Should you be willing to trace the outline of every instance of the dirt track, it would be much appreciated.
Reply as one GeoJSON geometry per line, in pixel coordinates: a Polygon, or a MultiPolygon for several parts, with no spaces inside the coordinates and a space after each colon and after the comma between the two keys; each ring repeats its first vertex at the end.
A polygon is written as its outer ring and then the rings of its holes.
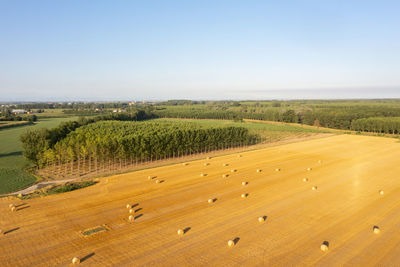
{"type": "Polygon", "coordinates": [[[360,266],[373,265],[400,266],[400,144],[393,139],[361,136],[341,135],[241,153],[242,157],[237,154],[191,162],[187,166],[173,165],[105,178],[97,185],[78,191],[33,200],[21,201],[11,197],[0,199],[0,229],[7,233],[0,236],[0,262],[6,266],[48,265],[69,265],[74,256],[84,258],[83,265],[127,265],[132,266],[145,265],[172,266],[195,265],[227,266],[236,265],[262,266],[269,265],[287,266],[292,265],[335,265],[360,266]],[[110,229],[84,238],[79,232],[100,225],[105,225],[110,229]],[[137,219],[133,222],[128,222],[127,202],[135,206],[137,219]],[[329,251],[321,252],[320,247],[323,241],[329,241],[329,251]],[[240,238],[233,248],[226,246],[229,239],[240,238]],[[380,226],[381,234],[373,234],[373,225],[380,226]],[[17,212],[11,212],[8,206],[11,202],[17,206],[17,212]],[[182,237],[178,236],[177,229],[189,229],[182,237]],[[268,216],[264,223],[257,222],[259,216],[268,216]],[[206,201],[210,198],[218,199],[212,205],[206,201]],[[243,193],[249,193],[247,199],[240,198],[243,193]],[[156,175],[157,179],[147,179],[148,175],[156,175]],[[249,181],[248,185],[242,186],[241,181],[249,181]],[[229,174],[229,178],[222,178],[222,174],[229,174]],[[311,190],[312,186],[317,186],[317,190],[311,190]],[[381,196],[378,190],[385,190],[381,196]],[[202,178],[201,173],[208,174],[202,178]],[[307,177],[309,182],[302,181],[307,177]]]}

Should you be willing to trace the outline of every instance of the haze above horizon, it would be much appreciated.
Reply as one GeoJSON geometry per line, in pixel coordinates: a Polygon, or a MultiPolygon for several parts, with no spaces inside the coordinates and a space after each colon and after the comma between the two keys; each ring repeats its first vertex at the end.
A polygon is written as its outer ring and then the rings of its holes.
{"type": "Polygon", "coordinates": [[[0,1],[0,101],[75,101],[196,99],[207,100],[230,99],[283,99],[400,98],[400,15],[400,1],[310,1],[96,1],[75,1],[0,1]]]}

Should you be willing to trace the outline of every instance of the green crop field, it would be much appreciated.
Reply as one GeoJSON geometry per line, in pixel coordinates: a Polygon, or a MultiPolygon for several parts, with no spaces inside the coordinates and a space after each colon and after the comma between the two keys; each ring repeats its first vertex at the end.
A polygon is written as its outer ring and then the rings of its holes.
{"type": "MultiPolygon", "coordinates": [[[[325,133],[329,131],[306,127],[300,125],[280,124],[276,124],[260,122],[238,122],[227,120],[221,120],[203,119],[197,120],[199,119],[185,119],[185,121],[194,122],[205,125],[210,126],[239,126],[247,128],[252,132],[256,132],[263,135],[267,135],[273,133],[325,133]]],[[[159,120],[179,121],[183,119],[172,119],[164,118],[159,120]]]]}
{"type": "MultiPolygon", "coordinates": [[[[322,129],[311,128],[306,126],[299,125],[281,124],[277,124],[261,122],[250,122],[246,121],[240,122],[241,121],[236,122],[231,120],[223,120],[201,119],[183,119],[186,121],[194,122],[205,125],[210,126],[240,126],[249,129],[250,133],[257,134],[264,138],[266,142],[274,142],[285,139],[289,138],[293,138],[319,133],[331,133],[331,131],[322,129]]],[[[162,120],[183,120],[181,119],[175,119],[163,118],[162,120]]]]}
{"type": "Polygon", "coordinates": [[[23,126],[14,128],[4,129],[0,131],[0,194],[11,192],[27,187],[35,182],[35,177],[27,173],[23,169],[30,166],[30,164],[22,155],[22,147],[18,136],[27,129],[31,128],[52,127],[57,126],[60,122],[77,119],[76,116],[72,118],[56,118],[42,119],[33,125],[23,126]]]}
{"type": "Polygon", "coordinates": [[[43,117],[44,118],[65,118],[71,116],[63,112],[64,109],[44,109],[44,112],[42,113],[36,113],[35,115],[39,118],[43,117]]]}

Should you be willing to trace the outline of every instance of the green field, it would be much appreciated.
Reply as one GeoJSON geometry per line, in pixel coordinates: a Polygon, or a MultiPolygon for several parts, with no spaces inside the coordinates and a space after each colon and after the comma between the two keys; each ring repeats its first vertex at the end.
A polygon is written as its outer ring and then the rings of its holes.
{"type": "Polygon", "coordinates": [[[30,164],[22,155],[22,147],[18,136],[27,129],[46,127],[56,127],[60,122],[77,119],[76,116],[72,118],[60,118],[42,119],[33,125],[19,127],[6,129],[0,131],[0,194],[11,192],[24,188],[34,183],[36,180],[33,176],[25,172],[23,169],[30,166],[30,164]]]}
{"type": "MultiPolygon", "coordinates": [[[[297,125],[281,124],[277,124],[258,122],[237,122],[226,120],[222,120],[200,119],[202,120],[194,119],[184,119],[185,121],[194,122],[208,126],[239,126],[244,127],[250,130],[250,132],[256,133],[270,140],[272,140],[283,137],[288,135],[292,135],[302,133],[326,133],[330,131],[297,125]]],[[[158,120],[178,121],[183,119],[175,119],[164,118],[158,120]]]]}
{"type": "Polygon", "coordinates": [[[9,128],[20,127],[26,125],[32,124],[31,122],[25,121],[0,121],[0,130],[1,130],[9,128]]]}
{"type": "Polygon", "coordinates": [[[65,118],[71,116],[63,112],[64,109],[44,109],[44,112],[42,113],[37,113],[33,114],[36,115],[39,119],[42,118],[65,118]]]}

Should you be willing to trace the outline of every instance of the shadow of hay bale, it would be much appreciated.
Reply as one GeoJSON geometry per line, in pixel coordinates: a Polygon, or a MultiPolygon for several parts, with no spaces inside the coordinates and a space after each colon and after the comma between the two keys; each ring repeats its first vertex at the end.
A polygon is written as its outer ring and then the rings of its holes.
{"type": "Polygon", "coordinates": [[[96,254],[93,252],[85,256],[81,259],[81,262],[85,262],[84,261],[89,259],[90,258],[96,254]]]}

